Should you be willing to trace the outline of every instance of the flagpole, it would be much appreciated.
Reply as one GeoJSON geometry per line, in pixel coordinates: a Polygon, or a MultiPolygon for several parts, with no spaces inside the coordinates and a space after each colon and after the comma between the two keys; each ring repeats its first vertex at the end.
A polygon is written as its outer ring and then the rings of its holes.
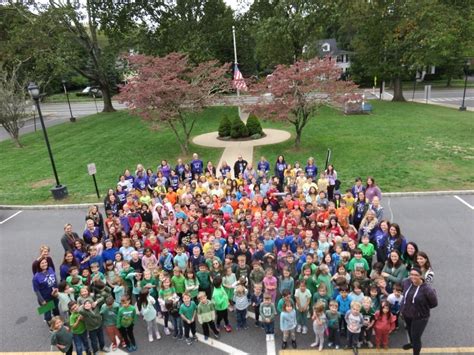
{"type": "MultiPolygon", "coordinates": [[[[235,30],[235,26],[232,26],[233,39],[234,55],[234,69],[235,71],[235,67],[238,63],[237,58],[237,52],[236,39],[235,30]]],[[[237,97],[240,97],[240,91],[237,87],[237,97]]],[[[238,109],[239,119],[241,115],[240,109],[240,106],[238,106],[238,109]]]]}

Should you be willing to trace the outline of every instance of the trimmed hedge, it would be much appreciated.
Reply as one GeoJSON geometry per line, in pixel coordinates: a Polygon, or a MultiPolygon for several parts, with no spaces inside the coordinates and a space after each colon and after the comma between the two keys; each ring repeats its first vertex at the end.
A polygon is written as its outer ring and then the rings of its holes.
{"type": "Polygon", "coordinates": [[[235,139],[236,138],[248,137],[249,133],[247,128],[242,120],[237,116],[232,119],[230,136],[235,139]]]}
{"type": "Polygon", "coordinates": [[[263,130],[261,125],[258,119],[254,114],[250,114],[247,120],[247,122],[246,126],[248,130],[249,135],[251,136],[259,134],[259,135],[263,135],[263,130]]]}
{"type": "Polygon", "coordinates": [[[218,136],[221,137],[227,137],[231,135],[231,122],[228,117],[227,115],[226,115],[222,117],[218,130],[218,136]]]}

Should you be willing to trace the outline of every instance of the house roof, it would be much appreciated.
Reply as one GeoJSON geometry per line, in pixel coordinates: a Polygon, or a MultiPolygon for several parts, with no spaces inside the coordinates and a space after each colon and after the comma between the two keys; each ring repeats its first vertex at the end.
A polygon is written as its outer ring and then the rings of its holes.
{"type": "Polygon", "coordinates": [[[328,55],[332,56],[336,56],[346,54],[350,54],[354,53],[349,51],[343,50],[338,48],[336,40],[333,38],[329,38],[331,39],[323,39],[318,41],[317,44],[318,54],[321,58],[328,55]]]}

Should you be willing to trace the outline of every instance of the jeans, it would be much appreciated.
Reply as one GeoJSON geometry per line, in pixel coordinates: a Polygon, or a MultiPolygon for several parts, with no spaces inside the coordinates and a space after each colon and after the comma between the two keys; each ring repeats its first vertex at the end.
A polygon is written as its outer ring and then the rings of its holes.
{"type": "Polygon", "coordinates": [[[219,328],[222,320],[224,320],[225,327],[229,325],[228,314],[228,310],[226,309],[224,310],[216,310],[217,318],[217,319],[216,323],[219,328]]]}
{"type": "MultiPolygon", "coordinates": [[[[55,307],[50,311],[44,313],[44,320],[49,322],[50,321],[51,321],[53,315],[56,316],[60,315],[59,314],[59,312],[58,305],[59,301],[57,298],[53,298],[53,300],[55,307]]],[[[49,302],[49,301],[50,300],[46,301],[49,302]]]]}
{"type": "Polygon", "coordinates": [[[193,322],[189,324],[189,323],[185,321],[183,322],[184,326],[184,334],[186,338],[190,338],[190,333],[191,331],[193,338],[196,334],[196,323],[194,320],[193,322]]]}
{"type": "Polygon", "coordinates": [[[244,328],[248,325],[246,323],[247,309],[243,309],[245,310],[236,310],[236,316],[237,324],[237,328],[244,328]]]}
{"type": "Polygon", "coordinates": [[[333,343],[334,343],[334,345],[340,346],[340,332],[339,328],[328,328],[329,330],[328,342],[333,343]]]}
{"type": "Polygon", "coordinates": [[[94,353],[99,351],[99,349],[103,349],[105,345],[104,336],[102,327],[97,328],[97,329],[89,331],[89,336],[91,343],[92,349],[94,353]]]}
{"type": "Polygon", "coordinates": [[[202,323],[202,325],[204,336],[209,337],[210,332],[209,329],[210,327],[214,333],[214,334],[218,335],[219,333],[214,322],[215,321],[209,321],[211,322],[206,322],[202,323]]]}
{"type": "Polygon", "coordinates": [[[174,336],[181,338],[182,338],[183,334],[183,323],[182,319],[179,315],[177,316],[171,316],[171,320],[173,325],[174,331],[174,336]]]}
{"type": "Polygon", "coordinates": [[[307,322],[307,316],[308,312],[306,311],[304,312],[296,311],[296,314],[297,324],[301,326],[306,326],[307,322]]]}
{"type": "Polygon", "coordinates": [[[125,342],[128,348],[131,345],[135,346],[137,344],[136,343],[133,331],[134,324],[129,325],[131,326],[126,327],[122,327],[119,329],[125,342]]]}
{"type": "Polygon", "coordinates": [[[347,333],[347,338],[348,346],[352,348],[357,346],[360,333],[352,333],[352,332],[348,330],[347,333]]]}
{"type": "Polygon", "coordinates": [[[413,346],[413,355],[419,355],[422,347],[421,338],[423,333],[426,327],[429,318],[417,319],[405,318],[406,328],[411,342],[413,346]]]}
{"type": "Polygon", "coordinates": [[[83,353],[84,352],[89,353],[89,348],[88,333],[86,330],[84,333],[80,334],[73,334],[73,340],[77,355],[82,355],[83,353]]]}
{"type": "Polygon", "coordinates": [[[273,320],[269,322],[264,322],[262,323],[266,334],[274,334],[274,322],[273,320]]]}

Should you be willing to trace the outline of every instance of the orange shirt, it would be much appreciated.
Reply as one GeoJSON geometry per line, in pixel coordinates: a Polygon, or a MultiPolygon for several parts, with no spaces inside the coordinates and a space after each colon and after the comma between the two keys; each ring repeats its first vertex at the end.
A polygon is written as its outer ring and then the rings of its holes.
{"type": "Polygon", "coordinates": [[[166,197],[170,203],[174,206],[176,204],[178,197],[177,193],[173,191],[172,192],[168,192],[166,195],[166,197]]]}

